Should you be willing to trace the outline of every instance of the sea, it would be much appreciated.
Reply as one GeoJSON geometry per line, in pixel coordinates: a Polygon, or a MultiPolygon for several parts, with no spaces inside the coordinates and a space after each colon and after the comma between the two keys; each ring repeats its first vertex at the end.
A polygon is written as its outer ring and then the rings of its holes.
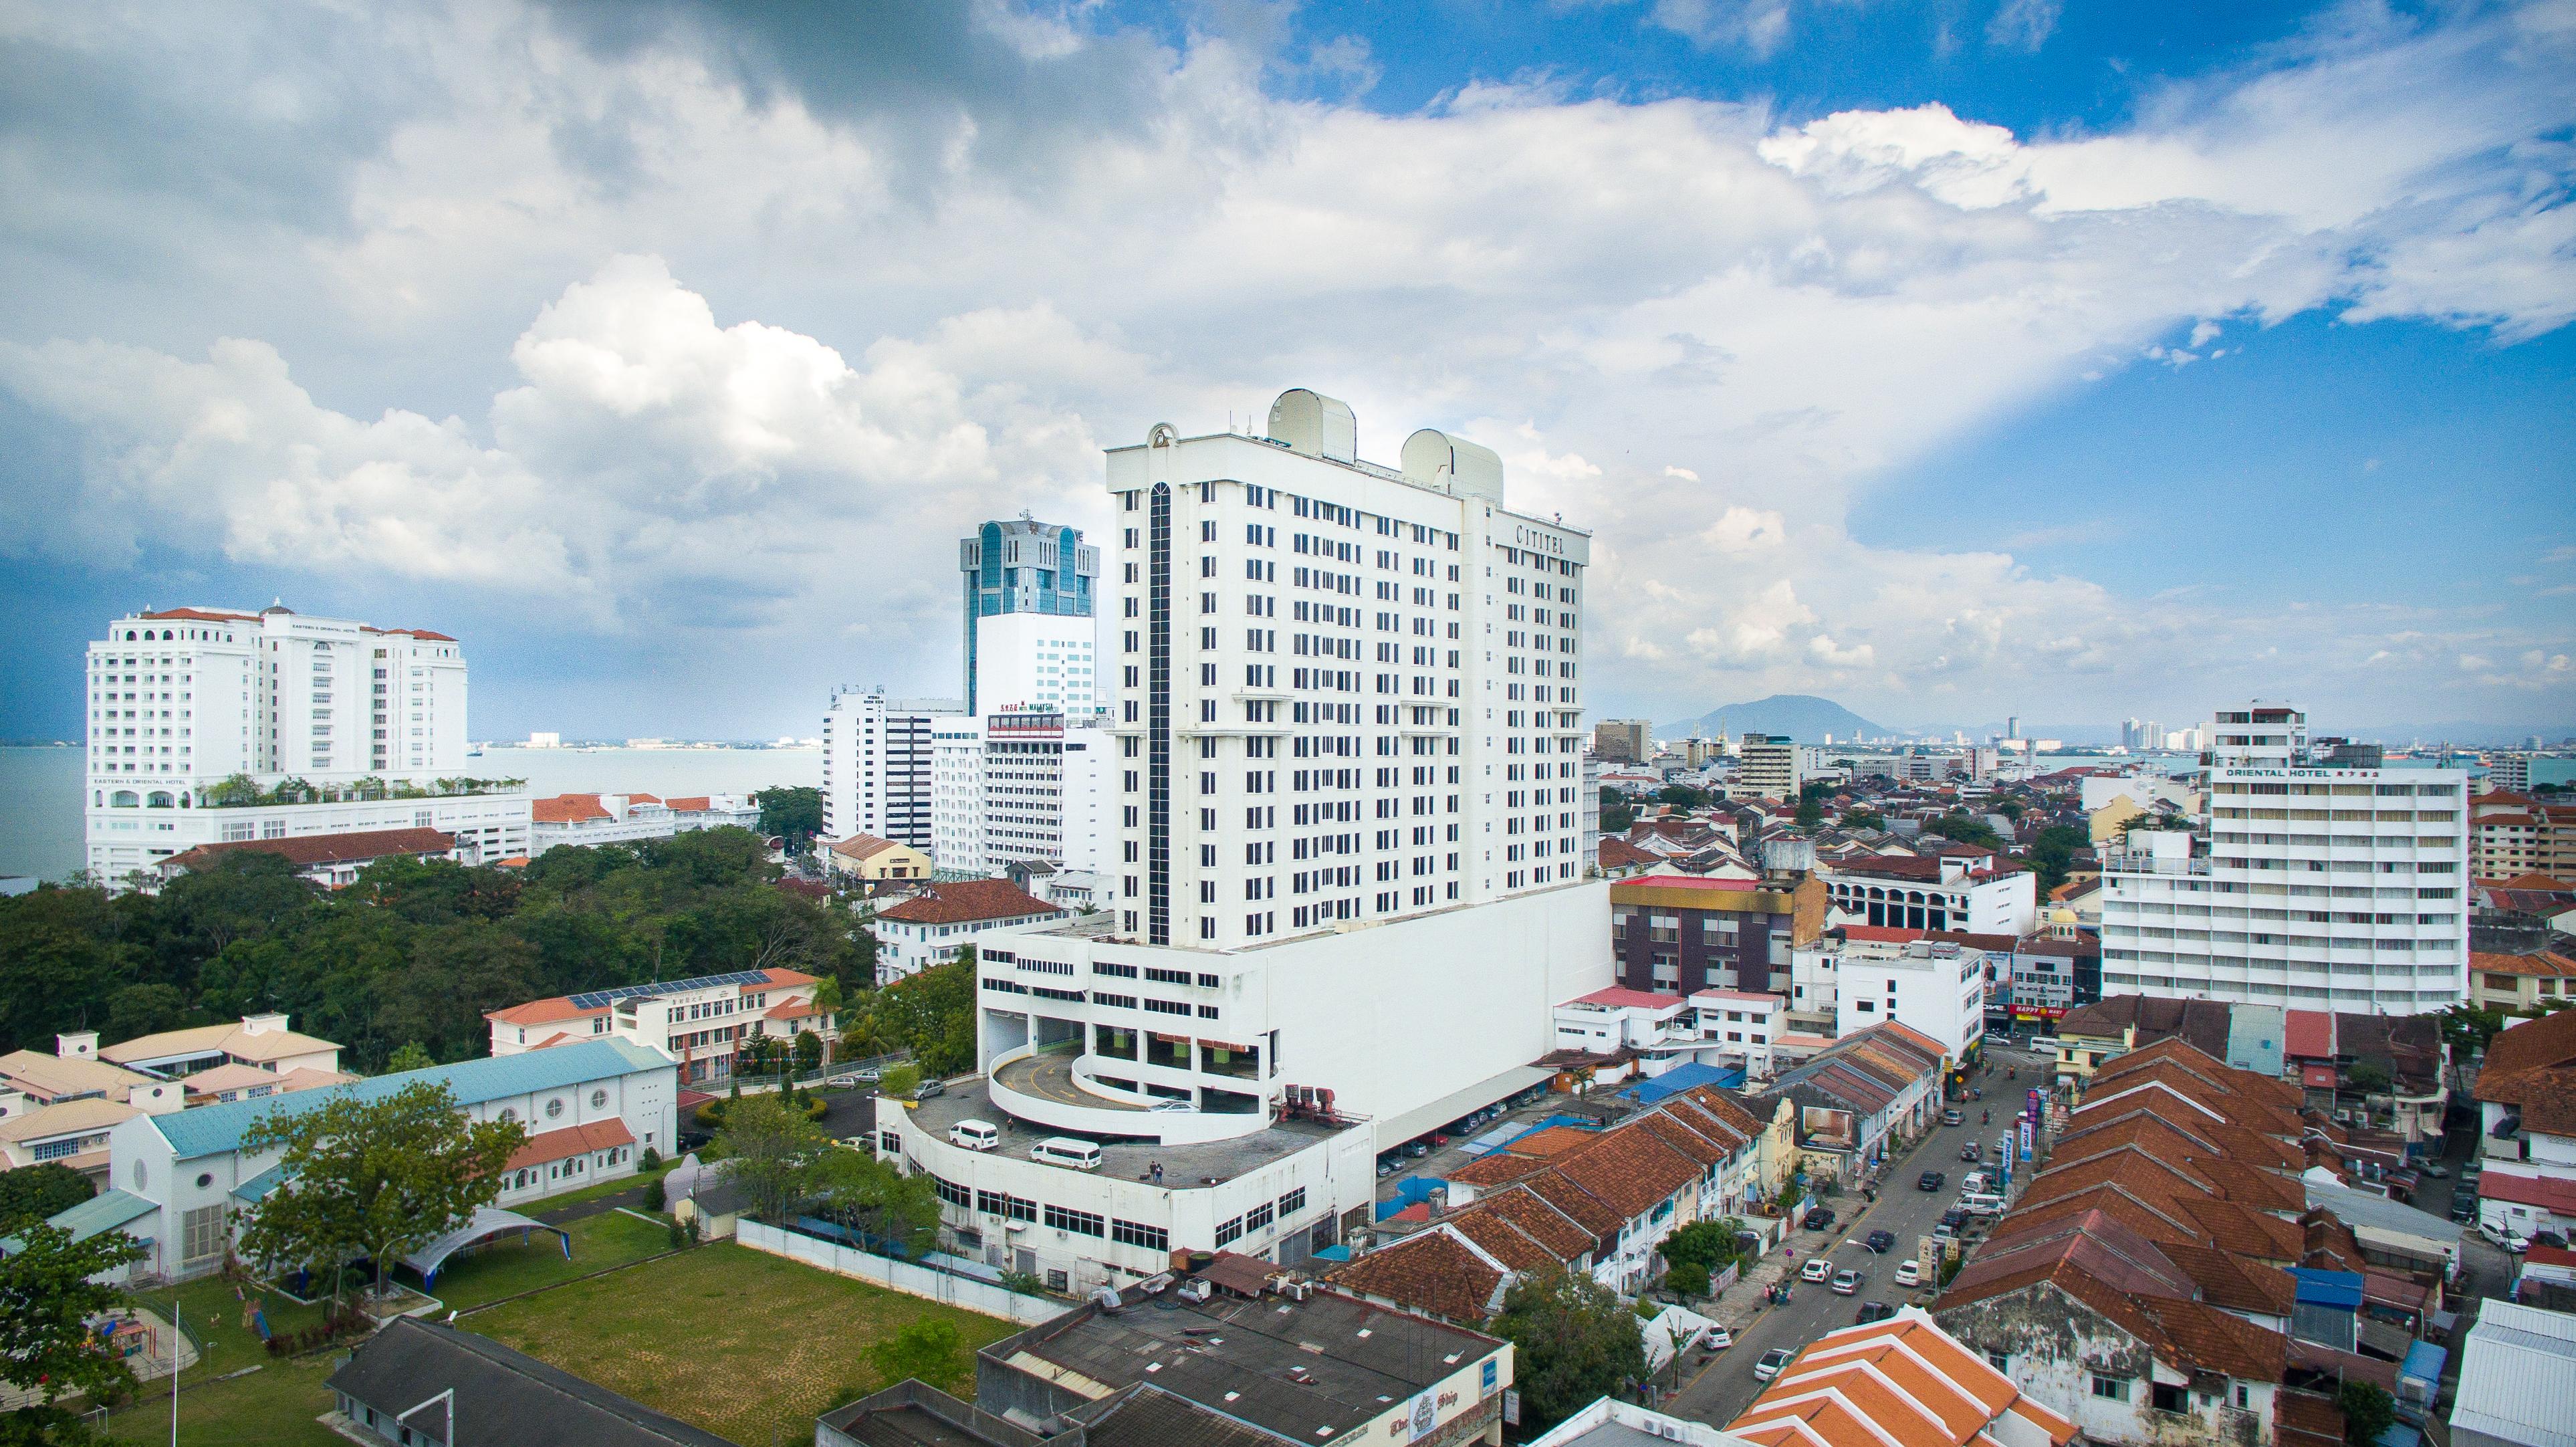
{"type": "MultiPolygon", "coordinates": [[[[750,792],[771,787],[820,786],[823,763],[819,747],[721,748],[640,748],[604,746],[550,749],[491,747],[466,762],[465,773],[476,778],[524,778],[531,793],[540,798],[568,792],[648,793],[664,797],[750,792]]],[[[60,881],[79,870],[84,861],[82,796],[84,751],[79,747],[0,747],[0,876],[18,875],[60,881]]]]}

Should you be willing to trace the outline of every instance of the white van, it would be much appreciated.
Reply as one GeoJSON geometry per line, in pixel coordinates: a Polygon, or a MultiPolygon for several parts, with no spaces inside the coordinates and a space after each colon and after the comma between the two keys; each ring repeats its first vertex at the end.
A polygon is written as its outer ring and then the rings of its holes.
{"type": "Polygon", "coordinates": [[[1960,1208],[1972,1215],[1999,1215],[2004,1211],[2005,1201],[2001,1195],[1989,1193],[1970,1193],[1962,1196],[1959,1201],[1960,1208]]]}
{"type": "Polygon", "coordinates": [[[999,1142],[999,1132],[993,1124],[973,1119],[964,1119],[950,1126],[948,1137],[952,1144],[970,1150],[982,1151],[995,1149],[999,1142]]]}
{"type": "Polygon", "coordinates": [[[1100,1149],[1096,1144],[1078,1139],[1056,1137],[1043,1140],[1031,1149],[1031,1158],[1036,1161],[1061,1165],[1083,1170],[1097,1169],[1101,1163],[1100,1149]]]}

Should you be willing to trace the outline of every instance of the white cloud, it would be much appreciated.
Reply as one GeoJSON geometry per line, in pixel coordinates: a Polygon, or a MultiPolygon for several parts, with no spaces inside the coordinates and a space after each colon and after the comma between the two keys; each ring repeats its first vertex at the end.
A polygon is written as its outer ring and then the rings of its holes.
{"type": "MultiPolygon", "coordinates": [[[[2231,72],[2149,93],[2134,124],[2029,137],[1934,104],[1784,123],[1760,104],[1589,99],[1562,83],[1481,84],[1403,116],[1263,93],[1264,56],[1216,34],[1175,53],[1103,42],[1075,10],[980,9],[978,25],[1033,62],[1126,67],[1119,124],[1069,116],[1047,137],[965,100],[889,120],[769,75],[759,86],[677,32],[601,46],[510,0],[459,1],[370,35],[372,70],[275,47],[207,48],[145,135],[242,124],[241,110],[307,112],[349,159],[286,206],[224,214],[260,178],[228,176],[185,202],[103,191],[118,168],[25,152],[12,203],[31,223],[111,236],[92,271],[65,270],[77,247],[0,242],[25,284],[0,382],[80,433],[81,487],[59,507],[11,496],[0,548],[93,560],[160,548],[311,571],[509,578],[613,627],[709,598],[758,647],[785,647],[818,595],[861,575],[888,632],[930,627],[950,605],[943,536],[974,517],[1021,509],[1100,522],[1098,449],[1162,420],[1209,428],[1302,384],[1350,398],[1368,456],[1387,459],[1415,425],[1452,427],[1507,454],[1515,504],[1594,529],[1594,695],[1697,700],[1835,681],[1902,713],[2064,682],[2073,709],[2120,696],[2077,675],[2114,659],[2126,691],[2303,684],[2259,657],[2405,660],[2402,682],[2456,684],[2454,657],[2565,653],[2564,621],[2407,615],[2408,643],[2380,616],[2232,594],[2142,601],[2080,577],[2036,575],[2006,549],[1947,554],[1854,522],[1887,473],[2125,359],[2211,357],[2220,330],[2324,308],[2529,334],[2565,323],[2576,300],[2568,237],[2570,45],[2564,2],[2408,21],[2358,9],[2231,72]]],[[[1789,5],[1663,2],[1652,19],[1717,45],[1777,44],[1789,5]]],[[[45,20],[111,60],[163,53],[153,23],[75,7],[45,20]]],[[[1366,56],[1330,47],[1299,62],[1364,84],[1366,56]]],[[[2008,547],[2078,541],[2045,523],[2008,547]]],[[[2032,44],[2042,6],[2006,6],[2032,44]]]]}
{"type": "Polygon", "coordinates": [[[2035,52],[2042,48],[2058,22],[2062,8],[2061,0],[2004,0],[1988,23],[1986,33],[1989,43],[2001,47],[2035,52]]]}

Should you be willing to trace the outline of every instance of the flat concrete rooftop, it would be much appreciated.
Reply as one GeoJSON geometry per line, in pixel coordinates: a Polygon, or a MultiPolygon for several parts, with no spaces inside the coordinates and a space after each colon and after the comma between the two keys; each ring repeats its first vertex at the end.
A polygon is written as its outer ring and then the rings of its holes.
{"type": "MultiPolygon", "coordinates": [[[[1338,1134],[1339,1130],[1311,1122],[1282,1120],[1244,1137],[1204,1144],[1166,1145],[1143,1142],[1100,1141],[1103,1163],[1094,1174],[1149,1181],[1151,1165],[1163,1165],[1165,1186],[1202,1185],[1230,1180],[1293,1155],[1338,1134]]],[[[944,1139],[949,1128],[961,1120],[977,1118],[1001,1129],[1002,1143],[992,1154],[1030,1161],[1030,1148],[1047,1138],[1074,1134],[1016,1120],[991,1102],[983,1076],[949,1080],[945,1093],[910,1108],[919,1127],[944,1139]]],[[[1039,1162],[1069,1172],[1076,1168],[1039,1162]]],[[[1364,1124],[1340,1129],[1368,1129],[1364,1124]]]]}

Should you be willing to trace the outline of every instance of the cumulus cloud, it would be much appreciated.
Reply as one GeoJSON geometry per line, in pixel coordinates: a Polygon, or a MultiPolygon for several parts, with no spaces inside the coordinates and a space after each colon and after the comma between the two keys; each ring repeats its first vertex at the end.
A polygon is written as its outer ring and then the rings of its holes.
{"type": "MultiPolygon", "coordinates": [[[[2131,124],[2030,136],[1936,104],[1784,120],[1762,104],[1596,98],[1545,81],[1468,85],[1416,113],[1384,114],[1319,93],[1366,85],[1373,62],[1350,45],[1283,50],[1215,29],[1170,47],[1074,8],[930,3],[801,19],[670,0],[630,8],[458,0],[380,26],[326,6],[226,35],[216,20],[82,6],[30,12],[12,34],[20,76],[94,76],[96,130],[17,134],[6,260],[25,300],[1,326],[0,385],[76,434],[78,476],[20,474],[0,547],[109,564],[155,548],[302,570],[513,579],[601,629],[722,609],[750,648],[780,649],[822,595],[864,575],[881,632],[946,630],[945,536],[976,517],[1023,508],[1099,525],[1099,449],[1163,420],[1211,428],[1301,384],[1350,398],[1373,458],[1423,424],[1461,430],[1507,456],[1514,503],[1594,530],[1595,695],[1697,700],[1820,682],[1923,710],[2060,681],[2091,704],[2082,672],[2115,662],[2128,688],[2281,685],[2279,658],[2382,663],[2455,685],[2458,654],[2543,662],[2466,673],[2541,677],[2574,644],[2564,620],[2485,621],[2193,596],[2145,602],[2083,577],[2036,572],[2010,550],[2072,541],[2045,524],[1994,550],[1943,553],[1856,523],[1887,474],[2121,359],[2215,357],[2219,332],[2322,309],[2535,336],[2576,316],[2564,119],[2576,97],[2565,4],[2466,9],[2419,22],[2356,8],[2227,72],[2149,90],[2131,124]],[[170,165],[173,130],[212,138],[205,168],[170,165]]],[[[1790,4],[1661,1],[1638,15],[1714,45],[1779,44],[1790,4]]],[[[2012,1],[2012,43],[2040,43],[2055,6],[2012,1]]]]}

